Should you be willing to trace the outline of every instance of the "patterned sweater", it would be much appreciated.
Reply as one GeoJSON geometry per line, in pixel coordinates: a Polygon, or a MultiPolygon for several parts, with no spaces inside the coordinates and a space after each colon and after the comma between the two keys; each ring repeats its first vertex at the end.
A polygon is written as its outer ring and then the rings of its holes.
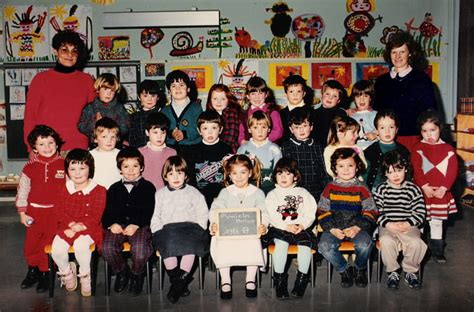
{"type": "Polygon", "coordinates": [[[129,146],[138,148],[146,145],[147,141],[147,137],[145,133],[146,125],[148,116],[152,113],[160,111],[160,108],[157,104],[155,107],[149,110],[145,110],[141,109],[129,116],[130,127],[129,132],[128,138],[129,146]]]}
{"type": "Polygon", "coordinates": [[[403,182],[400,188],[395,188],[387,181],[375,187],[373,195],[380,214],[377,221],[378,224],[384,227],[386,226],[388,222],[395,222],[406,221],[410,223],[410,225],[418,227],[424,222],[426,212],[422,193],[419,187],[413,183],[408,181],[403,182]]]}
{"type": "Polygon", "coordinates": [[[366,185],[356,179],[347,182],[343,182],[336,180],[328,183],[322,194],[318,205],[318,209],[317,213],[319,222],[324,231],[328,231],[333,228],[344,229],[355,225],[368,232],[373,231],[377,215],[377,208],[371,194],[366,185]]]}

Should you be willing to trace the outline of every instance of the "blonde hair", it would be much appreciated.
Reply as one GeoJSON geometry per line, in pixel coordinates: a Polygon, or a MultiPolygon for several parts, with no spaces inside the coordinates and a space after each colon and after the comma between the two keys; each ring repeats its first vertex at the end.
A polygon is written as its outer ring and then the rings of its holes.
{"type": "Polygon", "coordinates": [[[328,137],[328,145],[333,145],[339,142],[337,135],[338,132],[345,132],[349,130],[353,130],[353,129],[358,133],[360,129],[360,126],[358,122],[354,119],[348,116],[338,116],[333,119],[333,120],[330,126],[328,137]]]}
{"type": "Polygon", "coordinates": [[[95,90],[98,91],[102,88],[106,88],[111,89],[116,93],[120,92],[121,88],[120,82],[118,80],[116,76],[110,73],[104,73],[100,75],[99,75],[95,81],[94,86],[95,90]]]}
{"type": "Polygon", "coordinates": [[[242,165],[252,172],[251,173],[249,180],[254,181],[257,187],[261,186],[260,185],[262,164],[257,157],[241,154],[233,154],[230,158],[223,160],[224,176],[224,185],[228,186],[232,184],[230,177],[230,175],[234,165],[242,165]]]}
{"type": "Polygon", "coordinates": [[[271,128],[272,130],[272,121],[270,117],[264,112],[260,110],[257,110],[248,118],[247,123],[247,127],[249,130],[252,125],[253,124],[259,121],[265,121],[270,130],[271,128]]]}

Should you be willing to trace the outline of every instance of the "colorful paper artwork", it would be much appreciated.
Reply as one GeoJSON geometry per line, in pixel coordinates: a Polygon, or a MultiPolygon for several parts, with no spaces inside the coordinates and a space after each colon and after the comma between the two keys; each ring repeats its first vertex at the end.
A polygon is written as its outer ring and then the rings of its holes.
{"type": "Polygon", "coordinates": [[[184,56],[188,56],[194,54],[199,53],[203,50],[204,44],[204,37],[202,36],[199,37],[199,41],[194,45],[193,37],[188,31],[182,31],[177,33],[173,36],[171,41],[173,49],[169,52],[170,56],[179,57],[184,56]]]}
{"type": "Polygon", "coordinates": [[[9,99],[9,103],[24,103],[26,102],[26,98],[25,87],[23,86],[11,86],[9,90],[10,97],[9,99]]]}
{"type": "Polygon", "coordinates": [[[241,104],[244,99],[245,95],[245,87],[247,82],[249,78],[258,74],[259,70],[259,62],[256,60],[240,59],[227,59],[223,60],[220,60],[217,65],[217,75],[219,78],[219,82],[227,85],[232,93],[237,99],[241,104]]]}
{"type": "Polygon", "coordinates": [[[184,71],[189,77],[193,81],[194,81],[199,92],[208,91],[211,86],[213,82],[213,69],[211,65],[203,65],[201,66],[176,66],[171,69],[174,70],[178,69],[184,71]]]}
{"type": "Polygon", "coordinates": [[[51,38],[58,32],[64,30],[70,30],[78,33],[85,44],[89,53],[91,53],[93,49],[92,32],[92,7],[87,5],[67,4],[58,4],[50,7],[49,12],[50,16],[49,20],[50,26],[50,34],[51,38]]]}
{"type": "Polygon", "coordinates": [[[312,56],[311,43],[320,39],[325,29],[325,23],[321,16],[317,14],[304,14],[295,18],[292,23],[292,29],[293,35],[301,41],[305,43],[304,47],[305,53],[305,57],[309,58],[312,56]]]}
{"type": "Polygon", "coordinates": [[[356,66],[356,77],[357,81],[362,80],[368,80],[374,82],[375,82],[376,78],[381,75],[387,72],[389,72],[390,68],[390,66],[386,63],[376,63],[370,62],[372,63],[357,63],[356,66]]]}
{"type": "Polygon", "coordinates": [[[315,63],[311,64],[312,78],[312,89],[320,89],[325,81],[330,79],[336,80],[342,84],[344,88],[349,88],[351,84],[352,71],[351,68],[351,63],[339,63],[315,63]]]}
{"type": "Polygon", "coordinates": [[[165,76],[165,64],[163,63],[147,63],[149,64],[145,64],[145,76],[148,77],[165,76]]]}
{"type": "Polygon", "coordinates": [[[425,71],[427,73],[434,83],[436,83],[439,87],[440,83],[440,79],[439,72],[440,70],[439,65],[441,65],[437,62],[430,62],[430,63],[425,71]]]}
{"type": "Polygon", "coordinates": [[[4,7],[5,39],[6,61],[48,61],[50,49],[49,44],[49,38],[47,29],[44,25],[47,18],[47,7],[31,5],[29,6],[13,6],[9,5],[4,7]]]}
{"type": "Polygon", "coordinates": [[[130,40],[129,36],[98,36],[98,43],[99,47],[98,50],[99,60],[123,60],[130,59],[130,40]]]}
{"type": "Polygon", "coordinates": [[[274,89],[283,89],[283,82],[286,78],[292,74],[296,74],[302,76],[305,80],[309,79],[309,65],[306,63],[270,63],[269,66],[269,86],[274,89]]]}
{"type": "Polygon", "coordinates": [[[405,23],[408,32],[411,33],[415,41],[419,43],[422,49],[427,57],[439,57],[441,54],[441,48],[442,26],[435,26],[434,19],[431,13],[426,13],[423,20],[418,27],[413,26],[415,18],[413,18],[409,21],[405,23]]]}
{"type": "Polygon", "coordinates": [[[142,30],[140,38],[140,42],[142,46],[143,47],[148,50],[150,55],[150,59],[153,59],[153,53],[152,48],[156,45],[164,38],[164,34],[161,28],[156,27],[152,27],[150,28],[146,28],[142,30]]]}

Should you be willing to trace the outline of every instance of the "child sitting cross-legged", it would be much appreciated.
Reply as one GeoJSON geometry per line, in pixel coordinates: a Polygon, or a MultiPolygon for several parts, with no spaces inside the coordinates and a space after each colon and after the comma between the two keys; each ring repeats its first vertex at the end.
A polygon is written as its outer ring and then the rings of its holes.
{"type": "Polygon", "coordinates": [[[107,194],[106,208],[102,217],[102,223],[105,233],[102,255],[116,275],[114,291],[118,293],[125,291],[130,280],[129,292],[131,296],[138,296],[142,291],[145,274],[145,268],[146,262],[153,252],[153,248],[151,240],[150,221],[154,210],[156,189],[153,184],[142,177],[142,173],[144,166],[144,157],[136,148],[128,147],[118,152],[116,164],[122,175],[122,180],[115,183],[108,189],[107,194]],[[124,242],[129,242],[131,246],[131,257],[132,263],[131,270],[122,254],[122,246],[124,242]]]}
{"type": "Polygon", "coordinates": [[[374,189],[373,195],[380,214],[378,220],[382,260],[388,274],[387,283],[388,289],[398,289],[400,276],[398,258],[400,250],[403,254],[402,267],[405,274],[405,280],[410,288],[418,289],[422,286],[419,277],[420,264],[424,257],[427,247],[421,237],[420,227],[424,224],[426,211],[421,189],[413,183],[406,180],[407,172],[410,167],[409,160],[394,149],[383,156],[382,169],[388,179],[374,189]]]}

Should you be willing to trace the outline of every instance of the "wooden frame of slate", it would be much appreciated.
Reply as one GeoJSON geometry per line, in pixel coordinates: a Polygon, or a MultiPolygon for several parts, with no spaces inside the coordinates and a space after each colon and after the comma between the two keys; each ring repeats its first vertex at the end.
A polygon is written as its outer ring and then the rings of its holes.
{"type": "Polygon", "coordinates": [[[217,209],[213,212],[215,215],[215,219],[218,226],[218,231],[215,236],[220,239],[231,239],[254,238],[259,238],[258,227],[260,225],[261,213],[259,208],[228,208],[226,209],[217,209]]]}

